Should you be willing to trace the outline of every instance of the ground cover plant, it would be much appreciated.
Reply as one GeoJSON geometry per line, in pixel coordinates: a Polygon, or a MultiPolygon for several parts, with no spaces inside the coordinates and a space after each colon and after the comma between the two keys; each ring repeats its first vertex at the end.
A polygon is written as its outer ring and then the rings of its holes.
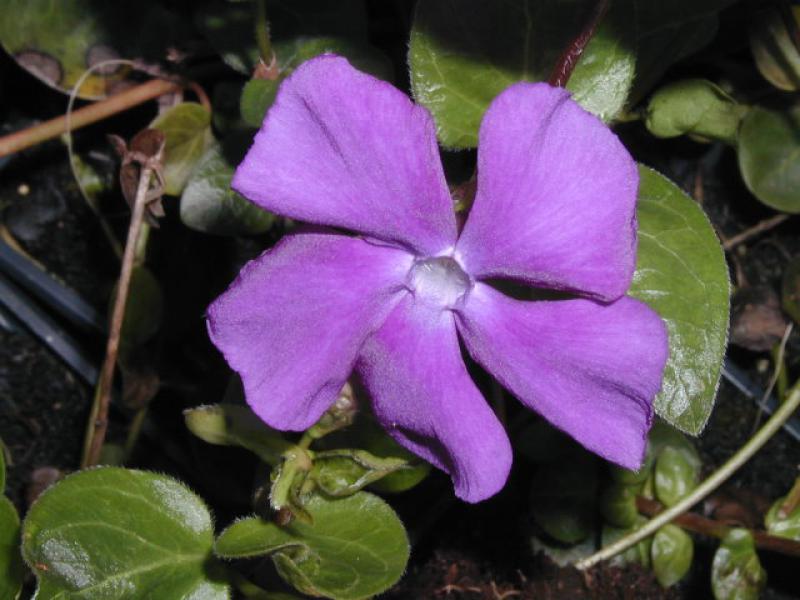
{"type": "Polygon", "coordinates": [[[787,1],[711,0],[659,3],[636,0],[339,0],[152,0],[132,2],[0,0],[0,336],[0,598],[492,598],[791,598],[800,593],[795,573],[800,555],[800,336],[800,249],[796,213],[800,212],[800,8],[787,1]]]}

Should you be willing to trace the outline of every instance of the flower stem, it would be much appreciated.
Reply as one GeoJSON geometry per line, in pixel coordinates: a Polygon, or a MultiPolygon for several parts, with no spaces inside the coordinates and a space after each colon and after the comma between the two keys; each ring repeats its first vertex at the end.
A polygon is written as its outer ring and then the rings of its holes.
{"type": "Polygon", "coordinates": [[[699,502],[716,489],[757,452],[782,426],[800,405],[800,380],[794,386],[785,402],[753,437],[745,444],[725,463],[702,483],[690,494],[673,506],[649,521],[642,527],[586,558],[577,562],[575,566],[580,569],[587,569],[624,551],[651,535],[699,502]]]}
{"type": "Polygon", "coordinates": [[[552,86],[559,87],[565,87],[585,48],[593,36],[598,26],[607,12],[609,4],[608,0],[598,0],[594,10],[588,23],[578,36],[574,39],[561,55],[556,63],[548,81],[552,86]]]}
{"type": "Polygon", "coordinates": [[[266,0],[254,0],[255,8],[255,35],[262,61],[266,64],[271,63],[273,56],[269,31],[269,24],[266,12],[266,0]]]}

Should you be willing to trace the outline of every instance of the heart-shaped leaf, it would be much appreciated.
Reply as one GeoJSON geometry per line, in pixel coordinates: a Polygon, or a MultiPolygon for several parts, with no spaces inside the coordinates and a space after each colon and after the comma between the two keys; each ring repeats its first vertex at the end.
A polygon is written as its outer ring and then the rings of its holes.
{"type": "Polygon", "coordinates": [[[17,512],[12,503],[4,496],[0,496],[0,598],[12,600],[18,597],[23,583],[25,572],[19,548],[20,542],[20,524],[17,512]]]}
{"type": "MultiPolygon", "coordinates": [[[[428,0],[418,3],[411,35],[409,58],[413,91],[416,101],[428,108],[435,118],[439,140],[446,146],[458,148],[476,147],[479,122],[491,100],[511,84],[521,81],[546,81],[561,54],[580,32],[596,4],[591,0],[510,0],[503,2],[487,2],[483,0],[428,0]]],[[[621,4],[615,2],[586,48],[567,85],[579,103],[605,120],[612,120],[623,107],[634,76],[634,35],[631,16],[621,4]]]]}
{"type": "Polygon", "coordinates": [[[694,554],[694,544],[692,538],[682,529],[674,525],[668,524],[657,531],[653,538],[651,550],[651,560],[653,570],[660,584],[665,588],[670,587],[682,579],[690,569],[694,554]]]}
{"type": "Polygon", "coordinates": [[[732,529],[724,538],[713,559],[711,576],[712,588],[716,600],[757,600],[760,596],[760,592],[766,584],[767,575],[760,563],[755,547],[752,535],[747,529],[732,529]]]}
{"type": "Polygon", "coordinates": [[[209,406],[201,406],[184,411],[184,417],[187,426],[193,434],[211,444],[226,446],[238,446],[249,450],[271,465],[278,464],[282,454],[292,446],[279,432],[270,428],[246,406],[229,404],[218,404],[209,406]]]}
{"type": "Polygon", "coordinates": [[[309,525],[297,520],[284,527],[257,517],[251,517],[238,521],[222,532],[215,545],[216,555],[226,558],[243,558],[270,554],[281,576],[303,593],[343,600],[356,600],[380,593],[395,584],[404,571],[409,553],[408,540],[403,526],[392,509],[378,497],[363,491],[347,497],[331,500],[314,494],[304,506],[313,518],[313,524],[309,525]]]}
{"type": "Polygon", "coordinates": [[[230,184],[235,169],[224,157],[219,145],[215,144],[208,149],[195,168],[181,196],[180,211],[181,220],[188,226],[199,231],[221,235],[248,235],[264,232],[272,225],[275,219],[274,215],[250,202],[231,189],[230,184]]]}
{"type": "Polygon", "coordinates": [[[185,186],[194,167],[213,142],[210,125],[211,121],[211,114],[203,105],[191,102],[183,102],[173,107],[157,117],[152,123],[150,127],[162,131],[166,138],[164,154],[164,175],[166,182],[164,190],[166,194],[178,196],[185,186]]]}
{"type": "Polygon", "coordinates": [[[657,172],[640,166],[640,182],[637,215],[639,227],[637,265],[629,295],[644,301],[659,314],[666,323],[669,335],[670,351],[660,392],[655,399],[655,408],[658,415],[677,428],[693,435],[699,434],[705,425],[713,407],[727,340],[729,304],[729,278],[723,252],[712,227],[701,209],[675,185],[657,172]]]}
{"type": "Polygon", "coordinates": [[[789,110],[779,112],[757,107],[751,110],[743,119],[738,138],[738,156],[741,173],[748,188],[760,201],[769,206],[785,212],[796,213],[800,212],[800,104],[789,110]]]}
{"type": "Polygon", "coordinates": [[[214,534],[211,516],[205,504],[181,483],[164,475],[112,467],[106,467],[79,472],[69,476],[47,490],[31,508],[23,524],[23,557],[37,575],[39,583],[37,599],[76,597],[113,600],[121,597],[220,600],[229,598],[228,585],[211,573],[216,567],[211,552],[214,534]]]}

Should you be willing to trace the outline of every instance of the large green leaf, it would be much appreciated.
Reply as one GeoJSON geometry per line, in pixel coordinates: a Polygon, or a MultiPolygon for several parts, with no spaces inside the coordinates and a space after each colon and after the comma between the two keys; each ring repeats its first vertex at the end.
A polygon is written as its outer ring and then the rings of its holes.
{"type": "Polygon", "coordinates": [[[194,167],[213,142],[210,125],[211,121],[211,114],[203,105],[191,102],[183,102],[173,107],[154,120],[151,127],[162,131],[165,135],[164,165],[165,193],[171,195],[179,195],[185,186],[194,167]]]}
{"type": "Polygon", "coordinates": [[[683,529],[671,524],[667,524],[656,532],[653,537],[651,551],[651,559],[653,570],[660,584],[665,588],[674,585],[684,577],[690,569],[694,554],[694,544],[692,539],[683,529]]]}
{"type": "Polygon", "coordinates": [[[246,235],[264,232],[271,226],[275,218],[273,214],[250,202],[231,189],[230,185],[235,168],[227,161],[221,150],[220,146],[215,144],[208,149],[195,168],[181,196],[180,209],[181,220],[188,226],[199,231],[221,235],[246,235]]]}
{"type": "Polygon", "coordinates": [[[164,475],[112,467],[77,472],[47,490],[31,508],[23,524],[23,556],[39,579],[38,600],[53,598],[91,598],[95,600],[127,598],[152,598],[220,600],[230,597],[227,584],[214,578],[210,571],[214,566],[211,552],[214,534],[211,516],[204,503],[181,483],[164,475]]]}
{"type": "Polygon", "coordinates": [[[724,538],[713,559],[711,578],[713,594],[716,600],[756,600],[760,597],[760,593],[766,584],[767,575],[760,563],[755,547],[751,532],[746,529],[732,529],[724,538]]]}
{"type": "MultiPolygon", "coordinates": [[[[411,36],[409,58],[413,91],[417,102],[427,107],[434,116],[440,141],[446,146],[462,148],[476,146],[478,129],[482,116],[492,99],[506,87],[519,81],[542,81],[547,80],[560,55],[581,30],[596,3],[592,0],[508,0],[504,2],[488,2],[484,0],[428,0],[418,3],[411,36]]],[[[622,4],[615,3],[586,48],[567,85],[579,103],[605,120],[613,119],[623,106],[634,77],[634,35],[631,15],[622,4]]]]}
{"type": "Polygon", "coordinates": [[[320,496],[312,496],[305,506],[313,518],[313,526],[296,520],[285,528],[254,516],[234,523],[218,537],[215,548],[217,555],[226,558],[242,558],[271,554],[277,568],[282,577],[302,592],[315,596],[324,596],[344,600],[366,598],[388,589],[399,579],[405,568],[409,553],[408,540],[403,526],[392,509],[378,497],[365,492],[359,492],[351,496],[330,501],[320,496]]]}
{"type": "Polygon", "coordinates": [[[700,207],[671,182],[657,172],[640,166],[640,183],[637,215],[639,227],[637,267],[629,294],[647,303],[662,317],[668,328],[670,349],[661,390],[655,400],[655,411],[671,425],[696,436],[702,431],[713,408],[727,341],[729,302],[729,278],[723,252],[712,227],[700,207]]]}
{"type": "Polygon", "coordinates": [[[20,553],[20,523],[15,507],[6,497],[0,495],[0,598],[11,600],[17,598],[22,587],[24,576],[24,566],[20,553]]]}
{"type": "Polygon", "coordinates": [[[796,105],[793,109],[781,112],[773,111],[758,107],[750,111],[743,119],[738,138],[738,156],[740,169],[746,185],[758,199],[769,206],[785,212],[796,213],[800,212],[800,105],[796,105]]]}
{"type": "MultiPolygon", "coordinates": [[[[68,93],[88,68],[102,61],[123,57],[153,59],[164,57],[167,44],[178,46],[189,35],[183,19],[154,2],[97,2],[93,0],[0,0],[0,41],[8,53],[14,57],[21,66],[48,85],[68,93]]],[[[80,89],[80,97],[93,98],[105,96],[124,76],[129,69],[116,64],[99,68],[86,78],[80,89]]]]}

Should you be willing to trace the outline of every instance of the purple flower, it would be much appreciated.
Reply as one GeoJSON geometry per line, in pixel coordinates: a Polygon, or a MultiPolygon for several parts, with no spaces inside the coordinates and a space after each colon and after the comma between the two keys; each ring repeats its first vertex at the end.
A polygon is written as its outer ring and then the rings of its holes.
{"type": "Polygon", "coordinates": [[[635,270],[637,167],[625,148],[604,124],[578,106],[565,90],[542,84],[516,83],[497,97],[484,115],[479,137],[477,196],[460,235],[440,160],[431,115],[391,85],[353,69],[344,58],[327,55],[306,62],[286,80],[232,183],[235,189],[261,207],[301,221],[338,228],[292,234],[243,268],[236,281],[208,310],[210,337],[242,379],[249,404],[264,421],[281,430],[306,430],[327,410],[355,368],[369,391],[377,418],[399,443],[451,475],[457,496],[473,503],[495,494],[505,483],[513,457],[507,434],[466,371],[459,344],[526,405],[600,456],[630,469],[640,466],[667,355],[667,337],[663,321],[643,303],[625,296],[635,270]],[[522,301],[506,296],[490,284],[493,279],[506,279],[582,296],[556,300],[522,301]]]}

